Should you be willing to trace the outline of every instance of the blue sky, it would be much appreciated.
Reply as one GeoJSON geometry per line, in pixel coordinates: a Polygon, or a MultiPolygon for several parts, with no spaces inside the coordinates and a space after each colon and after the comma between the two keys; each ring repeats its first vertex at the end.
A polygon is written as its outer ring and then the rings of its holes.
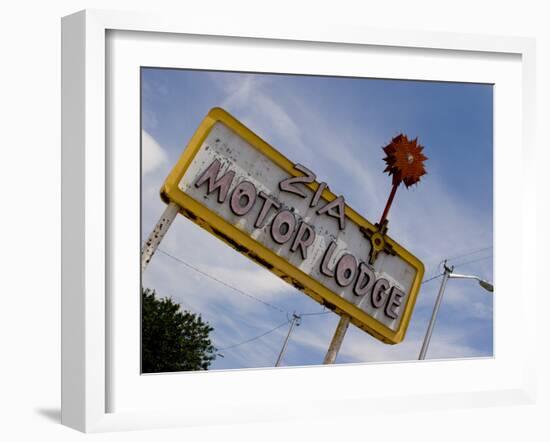
{"type": "MultiPolygon", "coordinates": [[[[348,204],[372,222],[378,219],[391,189],[391,178],[383,174],[382,147],[401,131],[425,145],[428,172],[419,185],[408,189],[400,187],[389,216],[390,235],[424,262],[427,278],[440,273],[439,261],[450,257],[458,272],[475,274],[492,281],[493,195],[493,94],[492,85],[412,81],[214,72],[142,68],[142,123],[143,137],[142,212],[143,240],[147,237],[165,206],[157,195],[163,181],[210,107],[221,106],[293,161],[315,170],[319,180],[326,181],[335,193],[344,195],[348,204]]],[[[286,312],[323,312],[321,306],[179,215],[163,241],[161,249],[207,273],[278,308],[269,307],[200,274],[163,253],[157,253],[143,276],[143,286],[156,289],[160,296],[169,296],[185,308],[199,313],[214,327],[213,342],[219,348],[229,347],[259,335],[286,321],[286,312]]],[[[493,298],[473,281],[451,280],[447,287],[427,358],[444,358],[493,356],[493,298]]],[[[412,360],[417,358],[441,278],[423,284],[405,341],[395,346],[383,344],[351,325],[336,363],[412,360]]],[[[321,364],[339,317],[331,313],[304,317],[293,334],[282,365],[321,364]]],[[[288,328],[284,326],[259,339],[221,351],[211,369],[223,369],[273,366],[288,328]]]]}

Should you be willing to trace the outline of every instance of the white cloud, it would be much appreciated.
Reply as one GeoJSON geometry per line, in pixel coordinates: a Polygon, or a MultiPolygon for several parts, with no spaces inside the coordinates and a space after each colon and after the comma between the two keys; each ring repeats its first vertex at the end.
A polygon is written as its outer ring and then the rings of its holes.
{"type": "Polygon", "coordinates": [[[310,153],[303,141],[301,131],[295,121],[281,104],[279,99],[271,94],[269,90],[269,82],[266,77],[241,76],[227,81],[218,81],[217,84],[227,97],[222,101],[221,106],[230,112],[238,115],[241,120],[263,138],[269,141],[277,136],[283,139],[287,149],[294,151],[299,150],[303,153],[310,153]]]}
{"type": "Polygon", "coordinates": [[[145,175],[154,171],[167,162],[167,156],[164,150],[160,145],[149,133],[142,129],[142,173],[145,175]]]}
{"type": "Polygon", "coordinates": [[[247,290],[256,293],[261,293],[262,299],[273,299],[289,292],[289,285],[276,276],[272,273],[265,270],[252,263],[255,268],[248,268],[248,265],[238,268],[218,267],[209,266],[205,267],[206,273],[217,276],[216,278],[234,287],[239,288],[246,280],[246,286],[247,290]]]}
{"type": "MultiPolygon", "coordinates": [[[[417,360],[424,336],[411,336],[401,343],[395,346],[391,346],[376,342],[373,338],[367,340],[358,333],[353,333],[346,337],[345,343],[342,347],[341,353],[341,357],[347,358],[359,362],[401,361],[406,360],[412,361],[417,360]]],[[[446,328],[440,326],[432,338],[428,349],[427,358],[435,359],[444,358],[455,358],[479,356],[481,352],[470,346],[462,342],[461,336],[454,330],[446,328]]]]}

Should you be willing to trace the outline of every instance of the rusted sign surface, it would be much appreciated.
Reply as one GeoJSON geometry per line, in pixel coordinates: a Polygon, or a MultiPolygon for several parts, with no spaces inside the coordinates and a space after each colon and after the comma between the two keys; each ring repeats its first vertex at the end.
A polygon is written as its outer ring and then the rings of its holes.
{"type": "Polygon", "coordinates": [[[360,228],[372,228],[372,224],[346,205],[344,196],[331,194],[327,183],[318,183],[314,171],[307,166],[294,164],[222,109],[214,108],[205,118],[166,181],[161,192],[163,200],[178,203],[182,214],[335,312],[348,314],[354,324],[386,343],[394,344],[403,340],[417,296],[424,270],[423,263],[388,237],[393,254],[381,252],[373,266],[367,264],[371,244],[360,228]]]}

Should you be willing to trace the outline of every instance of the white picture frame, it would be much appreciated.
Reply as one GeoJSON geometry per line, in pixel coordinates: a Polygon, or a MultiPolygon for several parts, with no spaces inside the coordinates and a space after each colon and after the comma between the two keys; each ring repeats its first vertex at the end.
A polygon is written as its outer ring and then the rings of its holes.
{"type": "MultiPolygon", "coordinates": [[[[535,280],[527,277],[528,256],[535,256],[536,243],[526,221],[535,217],[535,176],[527,173],[534,160],[533,132],[535,85],[535,48],[533,39],[406,31],[394,32],[371,29],[315,26],[301,27],[280,23],[267,26],[244,21],[218,22],[197,18],[170,17],[105,11],[87,10],[62,18],[62,395],[62,423],[85,432],[262,421],[292,417],[362,415],[382,410],[392,414],[417,407],[433,409],[495,405],[502,403],[532,403],[535,392],[534,358],[535,321],[525,313],[536,300],[535,280]],[[137,33],[145,39],[152,35],[174,39],[190,36],[205,36],[289,45],[304,43],[345,47],[373,47],[381,53],[397,47],[405,54],[413,50],[427,50],[435,58],[451,54],[468,54],[481,62],[492,54],[514,57],[520,64],[520,90],[509,91],[522,105],[510,115],[519,146],[515,147],[523,163],[523,186],[517,189],[495,186],[495,192],[506,192],[517,199],[516,204],[521,207],[520,222],[499,220],[498,210],[505,210],[503,198],[496,198],[495,247],[499,256],[496,283],[501,285],[503,315],[496,318],[496,340],[503,342],[501,355],[487,361],[424,362],[420,364],[401,364],[353,365],[345,367],[318,367],[305,374],[298,369],[259,370],[215,373],[182,373],[204,387],[211,382],[224,390],[219,401],[195,405],[191,411],[168,400],[156,407],[114,407],[110,399],[113,388],[114,361],[126,356],[113,353],[110,337],[117,314],[109,297],[110,244],[116,231],[108,228],[113,209],[110,183],[114,168],[123,167],[108,155],[113,134],[107,130],[106,121],[112,116],[108,104],[109,85],[108,64],[117,53],[108,51],[108,33],[137,33]],[[399,386],[366,389],[358,388],[350,394],[343,388],[330,395],[309,394],[304,380],[320,373],[330,384],[344,378],[353,380],[366,374],[398,376],[405,369],[418,379],[421,390],[404,392],[399,386]],[[303,398],[290,404],[277,397],[264,404],[256,391],[267,380],[276,387],[282,383],[301,383],[305,393],[303,398]],[[504,321],[513,317],[506,310],[512,290],[516,294],[517,314],[512,325],[504,321]],[[516,226],[514,245],[502,249],[506,226],[516,226]],[[467,374],[453,389],[445,387],[445,378],[459,371],[467,374]],[[428,389],[422,384],[435,375],[444,379],[428,389]],[[516,279],[513,285],[502,284],[511,272],[516,279]],[[232,385],[246,386],[242,395],[231,389],[232,385]],[[491,386],[475,379],[496,378],[491,386]],[[513,328],[522,330],[521,339],[513,337],[513,328]]],[[[150,391],[173,390],[175,379],[170,376],[142,377],[133,370],[130,376],[144,381],[144,399],[151,404],[150,391]]],[[[505,111],[495,102],[495,118],[499,120],[505,111]]],[[[137,384],[127,384],[120,394],[128,394],[137,384]]],[[[506,147],[497,130],[494,143],[506,147]]]]}

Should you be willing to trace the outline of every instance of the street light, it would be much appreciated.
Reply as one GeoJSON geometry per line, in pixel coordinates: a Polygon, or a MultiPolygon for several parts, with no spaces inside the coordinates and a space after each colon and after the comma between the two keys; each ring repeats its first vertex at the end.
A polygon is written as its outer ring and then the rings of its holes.
{"type": "Polygon", "coordinates": [[[454,267],[448,267],[445,260],[444,265],[444,269],[443,278],[432,314],[419,356],[419,360],[424,360],[429,344],[442,298],[448,279],[452,278],[459,279],[470,279],[477,280],[480,286],[489,292],[493,292],[494,288],[493,284],[474,275],[465,275],[453,273],[454,267]]]}

